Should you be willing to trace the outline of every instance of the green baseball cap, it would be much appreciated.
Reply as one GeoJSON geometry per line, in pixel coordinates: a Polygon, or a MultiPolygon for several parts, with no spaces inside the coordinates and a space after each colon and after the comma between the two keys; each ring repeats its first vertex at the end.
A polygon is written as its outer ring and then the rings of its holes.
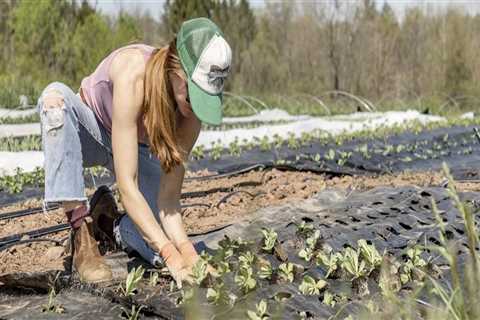
{"type": "Polygon", "coordinates": [[[200,120],[209,124],[217,125],[222,122],[222,95],[224,86],[224,82],[229,73],[232,59],[232,51],[219,28],[210,20],[206,18],[196,18],[184,22],[181,27],[177,35],[176,46],[182,66],[187,76],[189,98],[193,111],[200,120]]]}

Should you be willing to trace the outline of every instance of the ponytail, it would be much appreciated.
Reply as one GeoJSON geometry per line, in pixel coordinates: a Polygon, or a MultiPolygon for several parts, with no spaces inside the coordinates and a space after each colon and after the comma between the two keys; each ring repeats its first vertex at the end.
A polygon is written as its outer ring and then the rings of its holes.
{"type": "Polygon", "coordinates": [[[183,152],[180,148],[176,136],[176,104],[173,93],[173,89],[169,79],[168,72],[174,72],[180,75],[181,65],[176,50],[175,41],[171,41],[170,45],[155,50],[152,56],[147,63],[144,84],[144,100],[143,107],[144,123],[148,137],[151,151],[159,158],[163,170],[167,173],[184,161],[182,157],[183,152]]]}

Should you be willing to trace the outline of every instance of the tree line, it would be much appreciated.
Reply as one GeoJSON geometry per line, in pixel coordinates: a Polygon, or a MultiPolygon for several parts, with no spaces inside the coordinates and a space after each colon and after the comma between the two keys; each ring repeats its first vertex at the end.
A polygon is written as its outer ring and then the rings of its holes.
{"type": "Polygon", "coordinates": [[[473,97],[480,97],[480,36],[480,16],[452,6],[439,11],[428,7],[408,7],[400,18],[386,0],[380,8],[374,0],[363,0],[356,3],[334,0],[326,2],[267,2],[264,7],[253,9],[247,0],[166,0],[160,19],[155,19],[157,12],[123,11],[114,17],[103,14],[88,1],[58,0],[0,0],[0,104],[19,93],[34,97],[49,81],[60,80],[77,89],[82,78],[90,73],[109,52],[125,44],[142,42],[159,47],[168,43],[185,19],[202,16],[209,17],[219,25],[233,49],[234,59],[233,73],[228,82],[228,90],[253,95],[297,94],[301,93],[317,95],[334,90],[346,91],[379,102],[403,100],[407,102],[422,98],[437,102],[452,98],[459,103],[473,97]]]}

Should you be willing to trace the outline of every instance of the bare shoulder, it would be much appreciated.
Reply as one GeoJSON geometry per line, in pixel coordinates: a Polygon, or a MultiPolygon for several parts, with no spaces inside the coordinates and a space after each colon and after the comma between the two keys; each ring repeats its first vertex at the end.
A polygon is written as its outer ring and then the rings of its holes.
{"type": "Polygon", "coordinates": [[[114,82],[117,80],[143,80],[145,72],[145,63],[144,58],[142,52],[138,49],[132,48],[130,49],[125,49],[118,53],[112,61],[109,72],[110,80],[111,78],[114,82]]]}

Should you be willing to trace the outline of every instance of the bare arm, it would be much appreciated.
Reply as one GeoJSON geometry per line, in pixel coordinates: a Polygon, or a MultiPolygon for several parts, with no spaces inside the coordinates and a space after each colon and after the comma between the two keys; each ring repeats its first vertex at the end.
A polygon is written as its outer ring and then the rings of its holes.
{"type": "Polygon", "coordinates": [[[168,241],[149,206],[139,189],[137,183],[138,161],[138,153],[137,120],[140,114],[143,100],[143,86],[144,64],[142,55],[126,52],[119,54],[112,63],[110,75],[114,85],[112,128],[112,143],[114,158],[114,165],[117,181],[123,204],[142,236],[152,249],[158,252],[168,241]]]}
{"type": "MultiPolygon", "coordinates": [[[[176,167],[170,172],[162,177],[158,197],[158,205],[160,217],[163,227],[167,235],[177,246],[183,242],[188,240],[184,227],[180,211],[180,202],[181,192],[185,171],[184,165],[181,165],[176,167]]],[[[201,123],[193,113],[188,117],[183,117],[177,114],[177,129],[176,134],[180,148],[184,151],[184,159],[186,160],[198,137],[201,127],[201,123]]]]}

